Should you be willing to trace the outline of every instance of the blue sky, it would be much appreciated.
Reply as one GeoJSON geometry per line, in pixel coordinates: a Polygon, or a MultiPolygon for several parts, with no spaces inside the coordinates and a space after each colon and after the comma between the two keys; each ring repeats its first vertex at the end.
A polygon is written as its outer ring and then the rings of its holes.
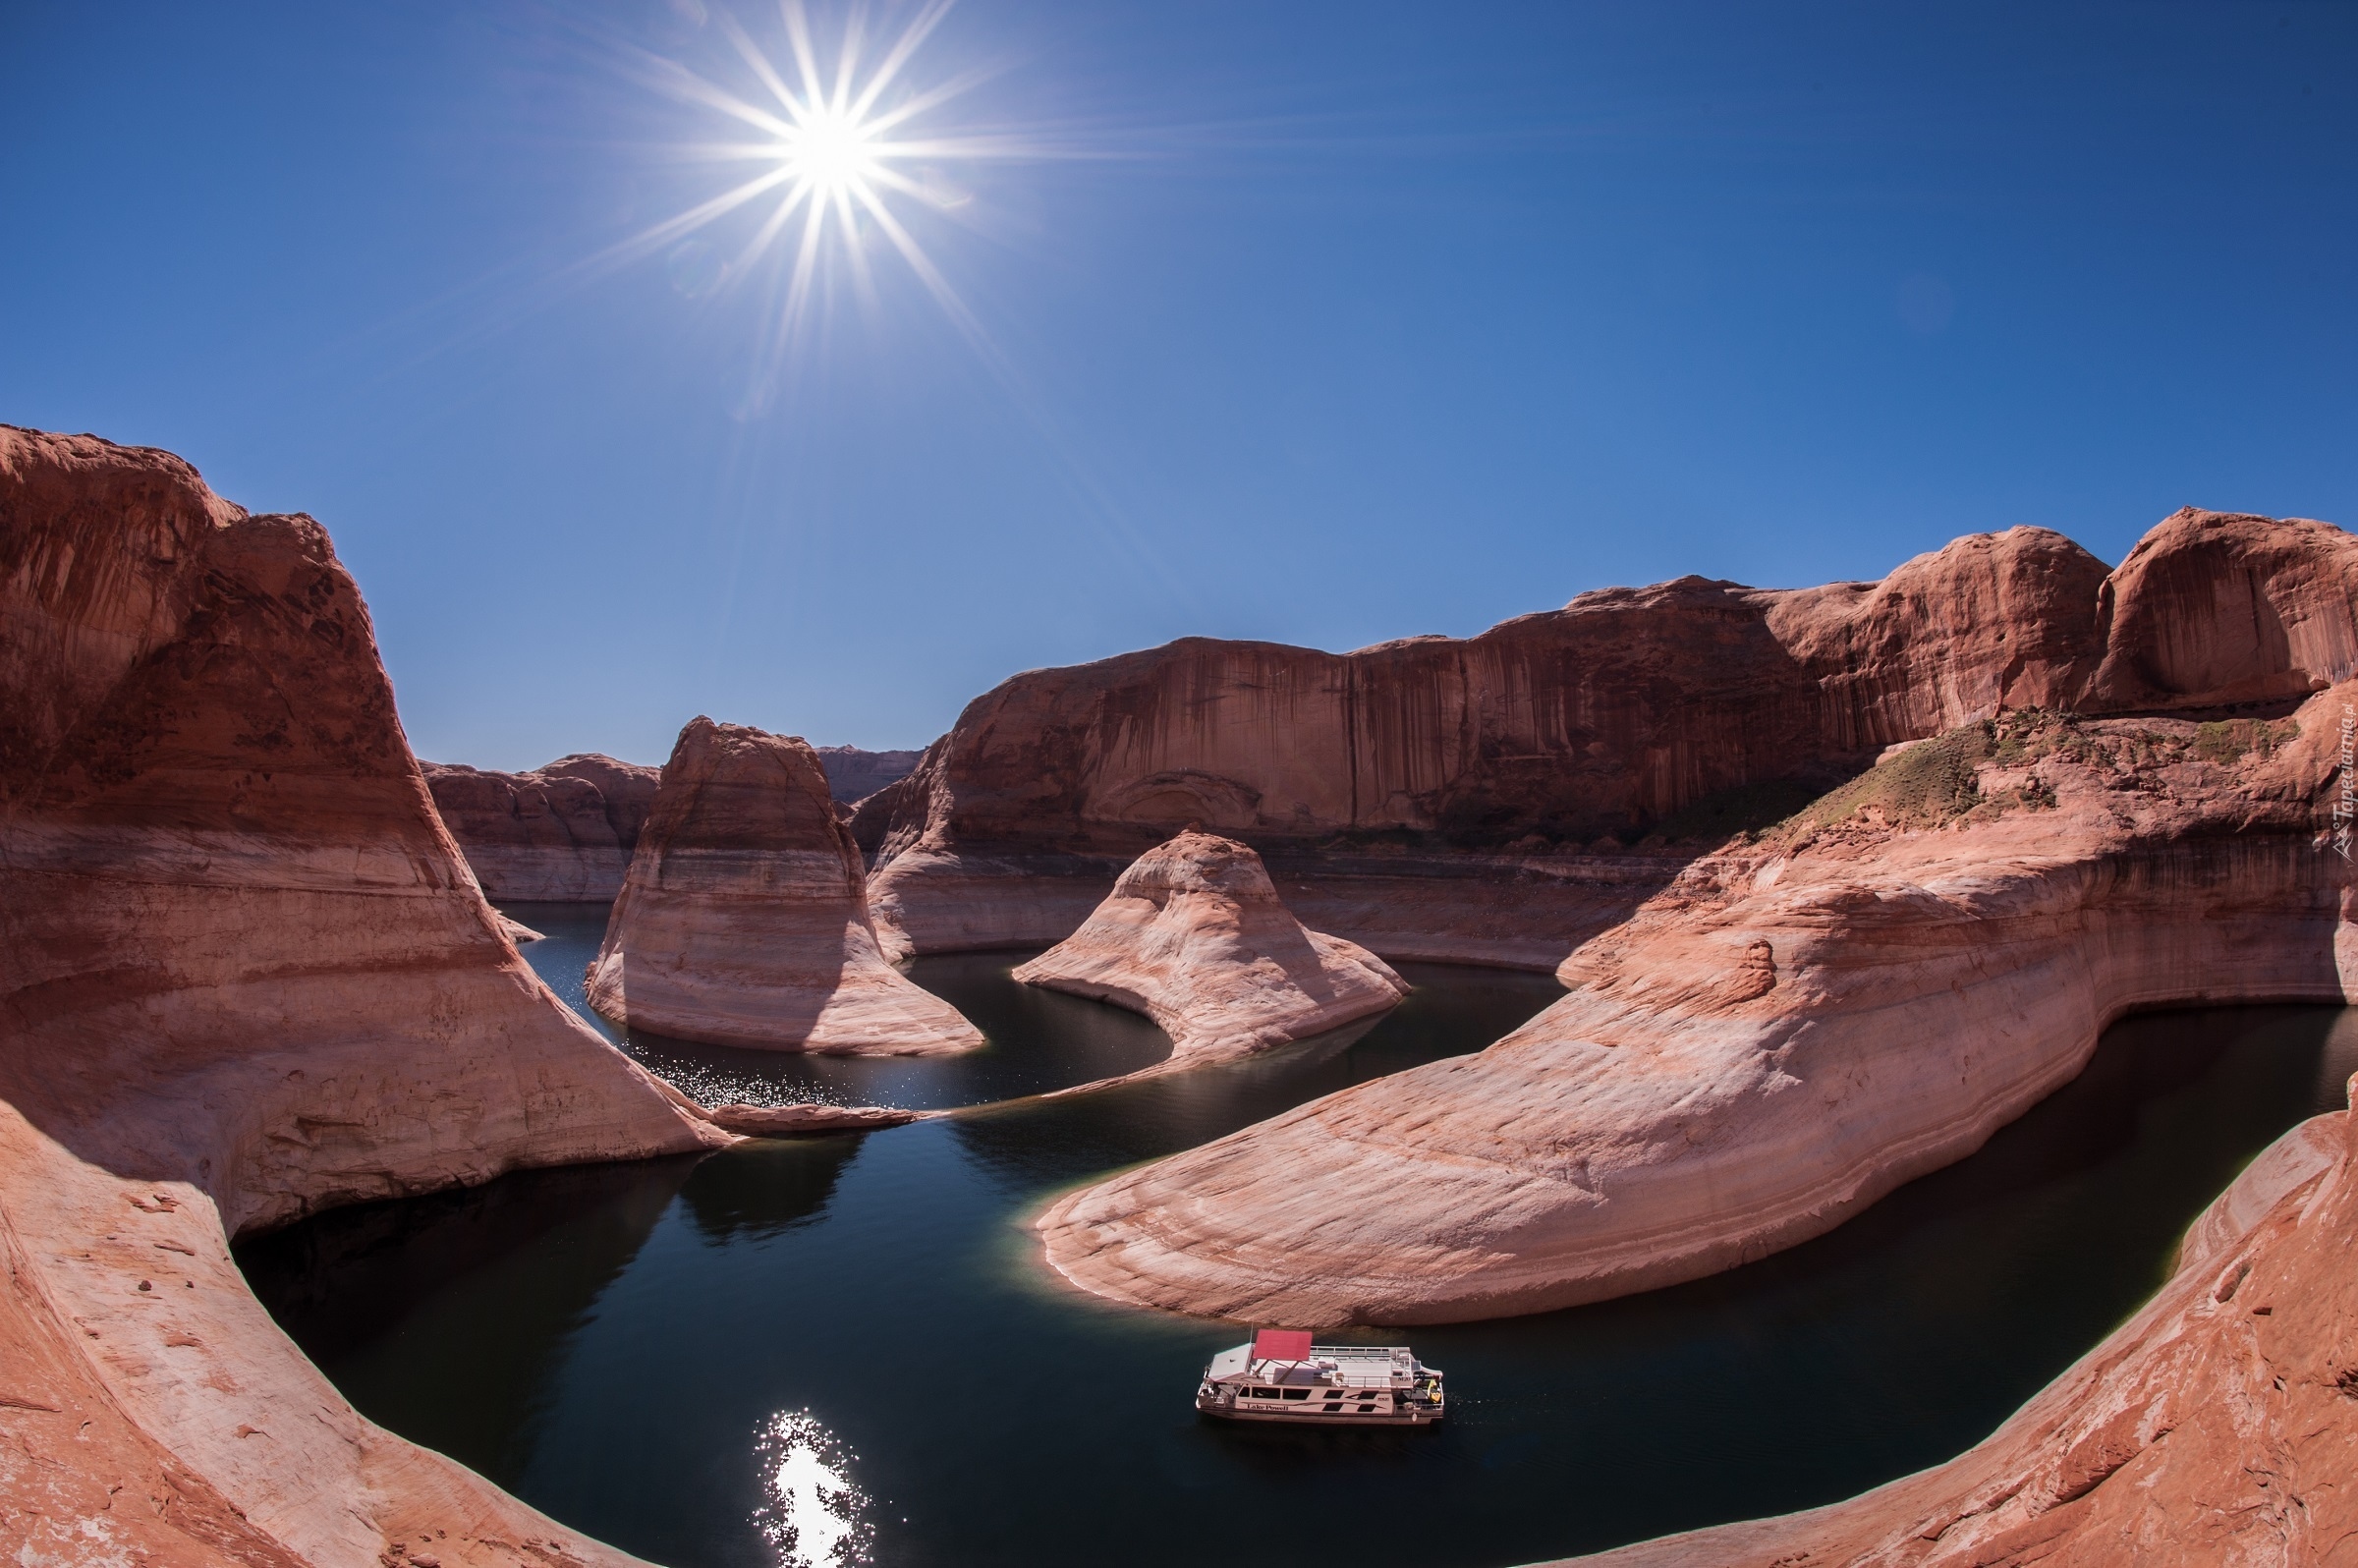
{"type": "MultiPolygon", "coordinates": [[[[923,744],[1006,674],[1207,633],[1344,648],[1418,632],[1465,633],[1597,587],[1696,573],[1774,586],[1872,576],[1960,533],[2029,522],[2063,530],[2110,561],[2181,503],[2358,522],[2358,6],[1417,5],[962,0],[911,62],[907,89],[986,73],[923,124],[1014,139],[1027,157],[935,169],[941,200],[895,207],[972,319],[964,331],[870,226],[867,297],[834,256],[777,373],[761,372],[779,271],[761,260],[725,273],[760,207],[635,260],[586,263],[745,176],[679,151],[732,130],[648,80],[659,57],[757,96],[709,0],[632,5],[0,6],[0,420],[173,448],[237,502],[320,517],[368,596],[414,745],[423,756],[513,767],[590,748],[656,761],[693,713],[872,747],[923,744]]],[[[777,7],[752,0],[733,13],[762,47],[784,55],[777,7]]],[[[845,13],[812,6],[822,46],[845,13]]]]}

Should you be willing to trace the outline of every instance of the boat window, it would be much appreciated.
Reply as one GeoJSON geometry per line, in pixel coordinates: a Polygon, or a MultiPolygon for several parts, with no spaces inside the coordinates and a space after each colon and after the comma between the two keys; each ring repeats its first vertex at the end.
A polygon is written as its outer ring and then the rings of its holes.
{"type": "Polygon", "coordinates": [[[1288,1400],[1306,1400],[1310,1394],[1310,1389],[1288,1389],[1282,1390],[1283,1397],[1288,1400]]]}

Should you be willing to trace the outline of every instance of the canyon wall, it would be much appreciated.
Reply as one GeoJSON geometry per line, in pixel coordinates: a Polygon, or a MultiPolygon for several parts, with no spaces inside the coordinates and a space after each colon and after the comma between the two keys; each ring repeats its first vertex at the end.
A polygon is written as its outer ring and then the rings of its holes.
{"type": "Polygon", "coordinates": [[[871,891],[881,922],[914,950],[1057,940],[1079,924],[1130,856],[1189,821],[1253,844],[1307,921],[1389,955],[1548,967],[1658,886],[1666,867],[1619,859],[1657,832],[1676,838],[1710,825],[1714,808],[1739,815],[1797,805],[1871,761],[1880,749],[2024,703],[2056,703],[2082,688],[2099,662],[2102,562],[2054,532],[2021,528],[1964,539],[1902,566],[1881,582],[1780,592],[1690,578],[1649,588],[1586,592],[1560,610],[1517,617],[1472,639],[1418,638],[1339,655],[1272,644],[1193,639],[1089,665],[1019,675],[974,702],[909,778],[863,804],[856,828],[877,862],[871,891]],[[1554,864],[1593,845],[1616,857],[1610,866],[1554,864]]]}
{"type": "MultiPolygon", "coordinates": [[[[462,764],[421,763],[437,810],[491,901],[610,902],[618,895],[658,787],[661,770],[592,753],[568,756],[528,772],[485,771],[462,764]]],[[[849,805],[908,775],[923,754],[915,751],[872,752],[842,746],[814,748],[833,799],[849,805]]]]}
{"type": "Polygon", "coordinates": [[[187,464],[158,452],[0,427],[0,1246],[8,1255],[0,1338],[0,1489],[9,1497],[0,1547],[25,1560],[374,1565],[398,1559],[526,1567],[625,1560],[359,1417],[274,1326],[228,1258],[228,1238],[331,1204],[484,1180],[518,1166],[696,1151],[729,1139],[568,1013],[523,964],[441,825],[398,723],[365,610],[321,529],[306,517],[252,517],[212,496],[187,464]]]}
{"type": "Polygon", "coordinates": [[[679,1038],[734,1046],[846,1054],[930,1054],[979,1048],[983,1036],[946,1003],[908,980],[885,961],[869,915],[862,857],[840,817],[815,754],[804,740],[698,717],[682,730],[587,980],[588,1001],[618,1024],[679,1038]]]}
{"type": "Polygon", "coordinates": [[[660,770],[594,754],[577,754],[523,773],[484,771],[458,764],[421,764],[437,812],[464,854],[487,897],[494,901],[610,902],[618,893],[656,792],[660,770]]]}

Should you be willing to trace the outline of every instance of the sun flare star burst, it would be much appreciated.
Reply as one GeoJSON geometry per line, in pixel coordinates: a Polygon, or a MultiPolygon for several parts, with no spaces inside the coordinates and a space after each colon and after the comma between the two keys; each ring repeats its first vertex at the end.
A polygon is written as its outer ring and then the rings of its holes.
{"type": "Polygon", "coordinates": [[[814,291],[829,258],[841,261],[863,292],[871,287],[867,249],[876,237],[896,252],[963,333],[983,348],[980,327],[903,219],[908,210],[956,211],[969,197],[940,169],[963,160],[1023,158],[1033,151],[1015,139],[920,129],[926,119],[982,79],[976,72],[926,86],[913,84],[910,63],[949,10],[953,0],[928,0],[883,48],[870,52],[862,10],[846,16],[832,60],[825,63],[801,0],[782,0],[783,66],[730,14],[716,9],[712,20],[758,91],[734,90],[670,59],[644,56],[645,76],[675,97],[721,115],[754,133],[752,139],[700,143],[687,150],[701,158],[755,166],[749,178],[616,248],[640,255],[680,244],[740,211],[760,214],[751,233],[714,269],[721,283],[758,275],[765,261],[784,262],[768,276],[780,279],[762,374],[772,375],[813,308],[814,291]]]}

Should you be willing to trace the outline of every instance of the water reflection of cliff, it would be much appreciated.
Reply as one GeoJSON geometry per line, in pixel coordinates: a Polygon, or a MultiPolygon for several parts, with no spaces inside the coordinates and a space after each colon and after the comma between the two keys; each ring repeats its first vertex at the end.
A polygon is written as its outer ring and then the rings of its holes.
{"type": "Polygon", "coordinates": [[[629,1267],[699,1161],[689,1158],[519,1172],[476,1189],[339,1209],[239,1245],[236,1255],[251,1284],[283,1328],[365,1415],[510,1484],[531,1451],[535,1414],[570,1337],[587,1320],[603,1290],[629,1267]],[[451,1386],[469,1390],[463,1401],[446,1397],[451,1386]]]}
{"type": "Polygon", "coordinates": [[[702,1239],[717,1244],[765,1239],[810,1222],[823,1213],[842,1174],[862,1148],[864,1135],[848,1134],[817,1138],[754,1141],[700,1162],[679,1192],[680,1197],[702,1239]]]}
{"type": "Polygon", "coordinates": [[[1083,1093],[973,1112],[951,1122],[963,1149],[990,1174],[1018,1191],[1030,1192],[1068,1184],[1092,1175],[1188,1148],[1356,1083],[1481,1047],[1510,1032],[1564,992],[1550,977],[1403,963],[1396,967],[1415,988],[1396,1010],[1244,1061],[1202,1068],[1083,1093]]]}

